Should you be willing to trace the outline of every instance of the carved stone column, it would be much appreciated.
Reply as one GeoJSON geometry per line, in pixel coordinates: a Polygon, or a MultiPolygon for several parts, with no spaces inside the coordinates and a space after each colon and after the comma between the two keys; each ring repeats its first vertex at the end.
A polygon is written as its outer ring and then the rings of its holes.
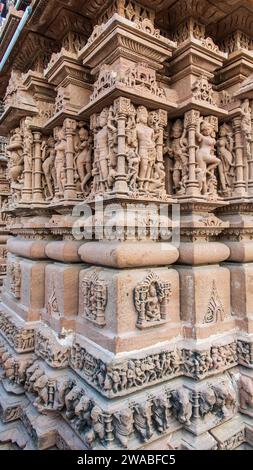
{"type": "Polygon", "coordinates": [[[72,199],[76,197],[76,192],[74,182],[74,152],[73,137],[75,133],[76,129],[76,121],[71,119],[66,119],[64,123],[65,127],[67,141],[66,156],[66,184],[64,194],[65,199],[72,199]]]}
{"type": "Polygon", "coordinates": [[[27,202],[31,201],[32,197],[32,178],[33,174],[32,170],[33,166],[33,135],[30,128],[30,118],[26,118],[23,123],[24,134],[23,141],[24,172],[24,185],[22,191],[22,201],[27,202]]]}
{"type": "Polygon", "coordinates": [[[243,152],[244,147],[242,142],[241,125],[241,118],[242,117],[238,116],[233,119],[234,130],[235,134],[235,151],[236,161],[235,165],[236,169],[235,194],[239,196],[244,196],[246,192],[245,189],[244,171],[243,152]]]}
{"type": "Polygon", "coordinates": [[[200,117],[200,112],[195,110],[191,110],[185,113],[185,124],[184,122],[185,127],[188,131],[188,138],[189,160],[189,170],[188,177],[186,194],[192,196],[199,195],[199,190],[198,183],[196,179],[196,148],[195,135],[197,122],[200,117]]]}
{"type": "Polygon", "coordinates": [[[130,100],[125,98],[120,98],[115,101],[115,106],[118,116],[118,144],[117,167],[117,174],[115,184],[115,192],[120,193],[128,193],[128,188],[126,178],[126,165],[125,144],[125,140],[126,136],[125,132],[126,116],[129,111],[131,104],[130,100]]]}
{"type": "Polygon", "coordinates": [[[39,202],[43,200],[42,179],[42,165],[41,144],[41,133],[39,132],[33,132],[34,148],[34,179],[33,196],[33,200],[35,201],[39,201],[39,202]]]}
{"type": "Polygon", "coordinates": [[[253,110],[252,105],[253,107],[253,101],[251,101],[251,118],[252,136],[250,145],[251,153],[250,158],[248,161],[248,192],[249,194],[253,194],[253,110]]]}

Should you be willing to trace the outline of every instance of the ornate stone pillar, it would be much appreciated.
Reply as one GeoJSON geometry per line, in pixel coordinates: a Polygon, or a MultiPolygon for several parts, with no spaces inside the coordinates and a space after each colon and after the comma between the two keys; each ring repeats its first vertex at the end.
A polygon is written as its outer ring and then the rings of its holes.
{"type": "Polygon", "coordinates": [[[188,177],[186,194],[192,196],[199,195],[199,190],[198,183],[196,179],[196,144],[195,140],[196,126],[198,121],[200,117],[200,112],[195,110],[191,110],[185,113],[185,120],[184,125],[188,132],[188,138],[189,160],[189,170],[188,177]]]}
{"type": "Polygon", "coordinates": [[[30,126],[30,118],[26,118],[23,123],[23,146],[24,168],[24,185],[22,191],[22,202],[28,202],[32,200],[32,182],[33,170],[32,172],[33,166],[33,152],[34,148],[33,143],[33,135],[30,126]]]}
{"type": "Polygon", "coordinates": [[[67,143],[66,152],[66,184],[64,194],[65,199],[72,199],[76,197],[76,191],[74,183],[74,150],[73,139],[76,129],[76,121],[71,119],[66,119],[64,122],[66,134],[67,143]]]}
{"type": "Polygon", "coordinates": [[[128,193],[128,188],[126,178],[126,166],[125,143],[126,135],[125,131],[126,117],[132,102],[128,99],[120,97],[115,102],[115,109],[118,116],[118,144],[117,167],[117,172],[115,184],[114,188],[115,192],[120,193],[128,193]]]}
{"type": "Polygon", "coordinates": [[[42,165],[41,144],[41,133],[39,132],[33,132],[34,148],[34,179],[33,196],[33,200],[35,201],[39,201],[39,202],[43,200],[42,179],[42,165]]]}
{"type": "Polygon", "coordinates": [[[253,99],[251,102],[251,129],[252,133],[250,145],[250,150],[251,150],[250,154],[250,158],[248,161],[248,192],[249,194],[253,194],[253,99]]]}
{"type": "Polygon", "coordinates": [[[234,131],[235,135],[235,157],[236,161],[235,165],[236,173],[235,190],[235,194],[239,196],[244,196],[246,192],[245,190],[244,169],[243,154],[244,147],[242,142],[241,125],[241,116],[236,116],[233,120],[234,131]]]}

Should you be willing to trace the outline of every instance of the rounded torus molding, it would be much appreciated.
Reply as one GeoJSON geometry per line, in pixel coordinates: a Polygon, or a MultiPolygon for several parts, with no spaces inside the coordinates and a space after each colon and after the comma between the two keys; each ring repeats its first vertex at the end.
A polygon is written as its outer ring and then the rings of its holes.
{"type": "Polygon", "coordinates": [[[24,240],[14,237],[10,237],[7,242],[7,250],[16,255],[24,257],[31,259],[47,259],[47,256],[45,250],[49,240],[42,241],[44,240],[24,240]]]}
{"type": "Polygon", "coordinates": [[[157,242],[130,242],[107,241],[103,242],[87,242],[80,247],[79,252],[82,260],[86,263],[94,265],[102,265],[117,268],[131,268],[149,266],[164,266],[172,264],[176,262],[178,258],[178,252],[177,248],[169,243],[157,242]]]}
{"type": "Polygon", "coordinates": [[[10,237],[9,235],[0,235],[0,244],[6,244],[8,240],[10,237]]]}
{"type": "Polygon", "coordinates": [[[224,242],[229,249],[230,250],[230,254],[227,260],[228,261],[244,263],[253,262],[253,241],[248,240],[250,241],[230,242],[224,242]]]}
{"type": "Polygon", "coordinates": [[[65,240],[67,241],[55,241],[47,243],[46,252],[48,258],[58,261],[66,263],[70,263],[81,262],[81,258],[78,253],[78,251],[83,242],[77,241],[65,240]]]}
{"type": "Polygon", "coordinates": [[[181,243],[179,247],[179,257],[178,262],[179,264],[194,265],[215,264],[224,261],[229,257],[230,251],[228,247],[225,244],[217,242],[209,242],[207,243],[203,242],[185,243],[181,243]]]}

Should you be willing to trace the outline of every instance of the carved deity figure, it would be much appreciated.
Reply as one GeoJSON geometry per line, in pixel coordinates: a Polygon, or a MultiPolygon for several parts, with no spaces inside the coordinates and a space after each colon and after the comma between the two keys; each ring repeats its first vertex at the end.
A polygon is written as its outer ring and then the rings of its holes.
{"type": "Polygon", "coordinates": [[[22,132],[20,128],[16,128],[16,129],[12,131],[10,139],[9,145],[7,145],[6,149],[8,153],[9,161],[9,168],[8,173],[11,181],[11,185],[14,201],[18,202],[21,196],[21,191],[23,180],[24,161],[23,144],[23,137],[22,132]]]}
{"type": "Polygon", "coordinates": [[[28,123],[27,125],[26,122],[24,126],[23,139],[23,149],[24,163],[24,167],[26,171],[32,171],[33,149],[33,135],[28,123]]]}
{"type": "Polygon", "coordinates": [[[240,408],[244,410],[247,410],[248,408],[253,409],[253,379],[244,375],[240,375],[240,378],[238,384],[239,388],[240,404],[240,408]]]}
{"type": "Polygon", "coordinates": [[[170,138],[171,138],[171,144],[167,151],[169,157],[173,159],[174,165],[173,164],[172,174],[174,189],[177,194],[185,194],[185,185],[188,175],[188,162],[187,139],[185,138],[185,134],[183,124],[181,120],[177,119],[172,126],[170,138]]]}
{"type": "Polygon", "coordinates": [[[203,120],[200,125],[200,129],[196,131],[196,137],[199,144],[199,148],[196,152],[197,174],[198,172],[197,178],[199,182],[201,193],[205,195],[206,194],[211,192],[210,188],[210,184],[212,184],[215,177],[214,175],[214,171],[220,163],[220,160],[214,155],[215,149],[216,141],[214,137],[214,130],[212,125],[206,121],[203,120]]]}
{"type": "Polygon", "coordinates": [[[81,127],[78,132],[79,140],[78,144],[76,144],[75,149],[76,153],[75,160],[75,165],[78,176],[80,181],[82,193],[86,196],[89,192],[90,188],[89,185],[92,175],[92,164],[91,143],[90,138],[88,130],[83,127],[81,127]]]}
{"type": "Polygon", "coordinates": [[[134,297],[136,309],[138,313],[137,326],[141,328],[150,322],[166,321],[168,303],[171,292],[171,287],[169,283],[164,283],[153,273],[151,271],[143,282],[138,284],[134,292],[134,297]]]}
{"type": "Polygon", "coordinates": [[[140,158],[139,177],[139,189],[142,190],[142,189],[147,190],[149,187],[149,181],[151,178],[153,168],[156,161],[157,156],[156,152],[155,133],[153,128],[148,125],[148,121],[149,117],[147,109],[143,106],[139,106],[137,109],[137,123],[136,128],[138,143],[138,154],[140,158]]]}
{"type": "Polygon", "coordinates": [[[17,260],[16,262],[11,263],[7,268],[10,275],[10,289],[12,293],[16,299],[20,299],[21,281],[21,269],[20,264],[17,260]]]}
{"type": "Polygon", "coordinates": [[[147,442],[152,437],[153,433],[151,426],[151,408],[150,403],[148,403],[143,405],[139,404],[134,406],[134,426],[136,430],[139,434],[142,441],[147,442]]]}
{"type": "Polygon", "coordinates": [[[241,107],[241,112],[242,116],[241,123],[241,127],[243,135],[244,135],[246,148],[247,158],[250,159],[251,157],[251,148],[252,134],[251,113],[251,108],[249,99],[246,99],[242,102],[241,107]]]}
{"type": "Polygon", "coordinates": [[[47,141],[42,143],[42,168],[46,184],[45,193],[46,199],[50,200],[53,199],[56,186],[56,179],[55,158],[56,154],[55,147],[55,141],[53,137],[49,137],[47,141]]]}
{"type": "Polygon", "coordinates": [[[126,409],[121,411],[114,414],[114,430],[116,438],[117,438],[124,448],[127,448],[129,439],[134,430],[133,425],[133,415],[132,410],[128,409],[126,409]]]}
{"type": "Polygon", "coordinates": [[[59,197],[63,197],[65,184],[66,184],[66,151],[67,145],[65,131],[63,127],[56,132],[56,136],[55,153],[56,151],[55,160],[56,182],[59,197]]]}
{"type": "MultiPolygon", "coordinates": [[[[99,179],[99,183],[98,185],[101,191],[108,191],[112,186],[116,171],[115,169],[116,165],[115,154],[114,152],[117,138],[117,130],[113,123],[114,122],[112,106],[109,108],[104,108],[98,117],[97,122],[98,130],[95,135],[95,153],[93,175],[98,174],[99,179]]],[[[96,190],[96,183],[93,187],[93,191],[96,190]]]]}
{"type": "Polygon", "coordinates": [[[233,185],[234,173],[234,161],[233,148],[234,146],[232,130],[228,124],[224,123],[220,128],[219,133],[219,137],[217,141],[217,155],[220,160],[220,164],[218,166],[219,179],[221,191],[224,195],[228,194],[231,190],[233,185]]]}

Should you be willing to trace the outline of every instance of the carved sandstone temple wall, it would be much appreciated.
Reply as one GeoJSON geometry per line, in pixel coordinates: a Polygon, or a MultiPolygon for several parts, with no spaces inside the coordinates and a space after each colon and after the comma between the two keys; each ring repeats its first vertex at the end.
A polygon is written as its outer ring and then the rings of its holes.
{"type": "Polygon", "coordinates": [[[49,1],[19,2],[19,11],[11,7],[0,36],[0,96],[4,102],[4,111],[0,119],[0,134],[7,138],[6,153],[0,158],[7,159],[11,193],[4,205],[4,216],[12,236],[8,241],[7,275],[4,281],[0,318],[0,360],[2,379],[0,385],[0,442],[27,449],[240,449],[253,447],[253,71],[253,10],[251,1],[179,0],[49,1]],[[171,230],[180,206],[180,244],[172,243],[171,230]],[[19,24],[21,30],[18,40],[7,49],[19,24]]]}

